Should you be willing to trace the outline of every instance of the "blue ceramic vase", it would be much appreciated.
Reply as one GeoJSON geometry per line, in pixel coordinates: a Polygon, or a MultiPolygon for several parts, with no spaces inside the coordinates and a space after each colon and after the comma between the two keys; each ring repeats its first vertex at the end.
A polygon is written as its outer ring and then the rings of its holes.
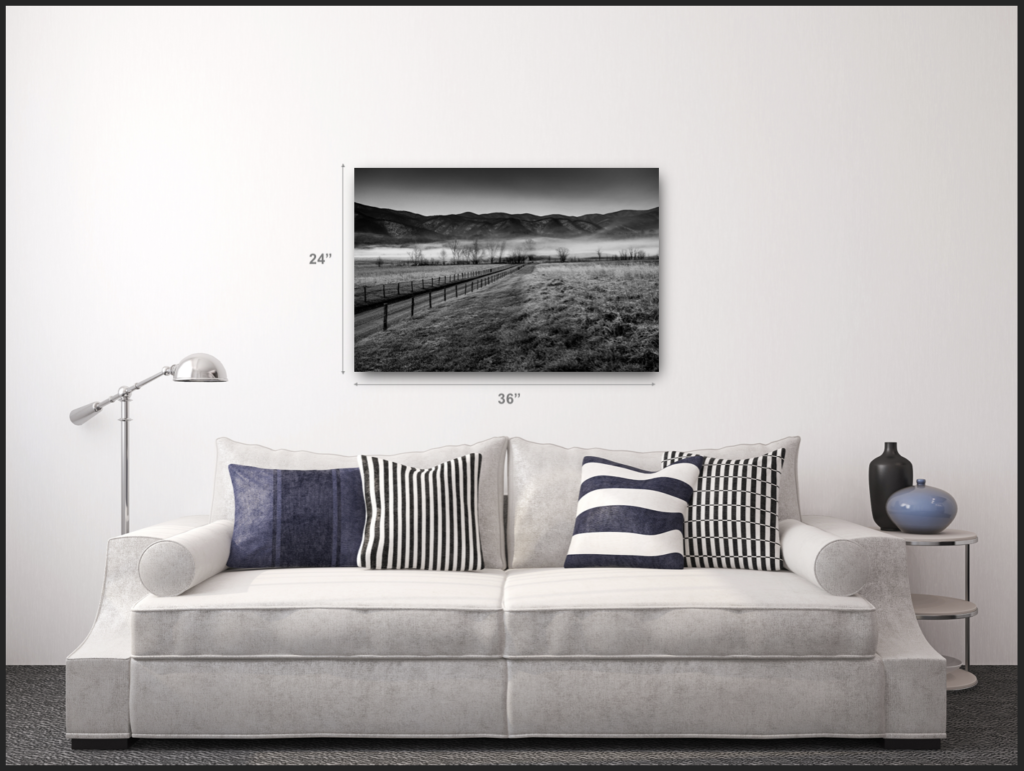
{"type": "Polygon", "coordinates": [[[951,524],[957,514],[958,508],[955,499],[947,492],[938,488],[926,486],[924,479],[917,479],[916,486],[907,487],[892,494],[887,500],[886,511],[891,520],[905,533],[920,534],[934,534],[942,532],[951,524]]]}

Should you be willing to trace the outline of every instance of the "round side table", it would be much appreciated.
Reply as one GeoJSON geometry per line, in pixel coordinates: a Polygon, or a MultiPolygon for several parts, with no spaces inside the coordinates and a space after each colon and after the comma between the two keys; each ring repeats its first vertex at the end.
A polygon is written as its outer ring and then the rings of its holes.
{"type": "Polygon", "coordinates": [[[965,655],[962,664],[958,659],[947,655],[947,690],[961,690],[971,688],[977,684],[977,677],[970,670],[970,618],[978,614],[978,608],[970,599],[970,545],[978,542],[976,533],[962,530],[948,529],[938,534],[915,534],[896,531],[884,531],[888,534],[903,539],[908,546],[964,546],[965,562],[965,599],[923,594],[911,594],[914,608],[918,620],[942,620],[965,619],[965,655]]]}

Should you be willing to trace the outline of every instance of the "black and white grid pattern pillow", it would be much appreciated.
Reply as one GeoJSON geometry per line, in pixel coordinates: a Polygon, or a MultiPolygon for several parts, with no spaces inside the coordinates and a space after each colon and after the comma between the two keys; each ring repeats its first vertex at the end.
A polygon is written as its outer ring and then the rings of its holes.
{"type": "Polygon", "coordinates": [[[366,506],[366,520],[356,566],[373,569],[413,569],[459,571],[484,569],[477,515],[482,455],[474,453],[457,458],[429,469],[417,469],[379,457],[359,455],[359,464],[366,506]]]}
{"type": "MultiPolygon", "coordinates": [[[[684,553],[687,567],[733,568],[772,571],[783,571],[780,531],[778,527],[778,509],[779,487],[786,449],[780,449],[758,457],[734,460],[706,456],[694,494],[684,536],[684,553]]],[[[662,465],[666,466],[696,454],[687,452],[665,452],[662,465]]]]}

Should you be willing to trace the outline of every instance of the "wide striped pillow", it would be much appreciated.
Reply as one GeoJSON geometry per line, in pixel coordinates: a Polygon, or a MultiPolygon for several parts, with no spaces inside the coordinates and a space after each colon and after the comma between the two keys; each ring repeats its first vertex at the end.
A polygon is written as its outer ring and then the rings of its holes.
{"type": "Polygon", "coordinates": [[[569,568],[596,567],[622,567],[679,569],[684,567],[683,536],[687,510],[695,489],[703,458],[693,455],[657,471],[649,472],[593,456],[583,458],[580,492],[574,530],[564,567],[569,568]]]}
{"type": "MultiPolygon", "coordinates": [[[[693,499],[685,534],[684,552],[687,567],[733,568],[772,571],[783,571],[781,535],[778,525],[779,489],[786,452],[783,447],[772,452],[748,459],[724,459],[705,456],[693,499]]],[[[692,454],[684,452],[665,452],[662,463],[667,468],[692,454]]]]}
{"type": "Polygon", "coordinates": [[[427,469],[418,469],[379,457],[360,455],[358,460],[366,506],[365,525],[357,559],[357,566],[373,569],[413,569],[459,571],[482,570],[484,566],[478,522],[479,482],[483,455],[474,452],[427,469]]]}

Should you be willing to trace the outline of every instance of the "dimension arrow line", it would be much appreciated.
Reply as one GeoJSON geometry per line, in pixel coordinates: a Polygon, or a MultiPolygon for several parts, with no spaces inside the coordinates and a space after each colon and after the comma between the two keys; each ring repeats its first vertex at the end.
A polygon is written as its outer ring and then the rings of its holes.
{"type": "Polygon", "coordinates": [[[369,387],[413,387],[434,386],[457,387],[507,387],[511,386],[518,387],[552,387],[556,386],[569,387],[633,387],[642,386],[646,387],[655,386],[655,383],[509,383],[505,382],[485,383],[363,383],[355,382],[355,386],[363,385],[369,387]]]}
{"type": "Polygon", "coordinates": [[[341,322],[342,342],[342,374],[345,374],[345,316],[346,312],[345,307],[345,267],[346,262],[344,258],[345,248],[344,224],[345,202],[344,194],[345,176],[345,164],[342,164],[341,169],[341,235],[342,239],[340,252],[342,257],[341,280],[341,302],[342,318],[341,322]]]}

